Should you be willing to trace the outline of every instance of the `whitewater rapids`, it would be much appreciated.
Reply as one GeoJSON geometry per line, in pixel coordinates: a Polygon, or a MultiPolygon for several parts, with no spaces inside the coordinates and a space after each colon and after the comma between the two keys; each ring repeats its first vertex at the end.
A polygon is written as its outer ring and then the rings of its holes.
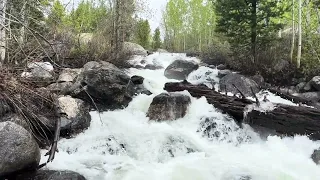
{"type": "MultiPolygon", "coordinates": [[[[198,99],[192,98],[192,102],[185,117],[174,121],[158,123],[149,121],[145,114],[154,96],[164,91],[163,87],[166,82],[173,81],[164,78],[164,70],[128,69],[128,75],[139,75],[145,77],[144,86],[154,94],[150,96],[142,95],[136,96],[126,109],[106,112],[100,114],[91,111],[92,120],[90,128],[72,139],[61,139],[58,144],[59,153],[57,153],[53,162],[47,165],[47,169],[58,170],[70,170],[78,172],[90,180],[250,180],[315,180],[320,179],[320,168],[310,158],[313,150],[320,147],[320,142],[312,141],[304,136],[299,136],[282,138],[278,136],[269,136],[265,138],[260,137],[250,126],[246,125],[241,129],[227,116],[218,111],[203,98],[198,99]],[[206,135],[202,126],[206,119],[216,124],[215,130],[206,135]]],[[[189,75],[188,80],[196,85],[202,83],[212,87],[211,81],[218,82],[217,74],[219,70],[202,67],[189,75]]],[[[184,54],[156,53],[144,59],[147,63],[159,65],[166,67],[176,59],[181,58],[194,61],[200,61],[195,58],[187,58],[184,54]]],[[[261,98],[267,93],[269,101],[295,105],[268,92],[261,92],[257,95],[261,98]]],[[[143,57],[137,57],[131,61],[137,65],[143,57]]],[[[47,157],[42,156],[42,162],[46,161],[47,157]]],[[[181,93],[190,94],[186,91],[181,93]]]]}

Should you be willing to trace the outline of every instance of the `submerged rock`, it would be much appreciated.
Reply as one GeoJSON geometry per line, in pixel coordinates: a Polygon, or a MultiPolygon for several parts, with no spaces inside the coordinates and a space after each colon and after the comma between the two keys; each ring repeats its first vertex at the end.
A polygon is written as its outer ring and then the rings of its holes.
{"type": "Polygon", "coordinates": [[[154,98],[148,110],[147,116],[152,120],[160,121],[171,120],[175,120],[181,118],[183,118],[186,114],[187,109],[191,101],[190,97],[186,95],[180,94],[171,93],[167,94],[168,93],[163,93],[154,97],[154,98]]]}
{"type": "Polygon", "coordinates": [[[316,150],[314,150],[314,151],[312,155],[311,154],[311,158],[316,164],[320,164],[320,148],[316,150]]]}
{"type": "Polygon", "coordinates": [[[189,74],[193,71],[197,70],[199,67],[199,65],[193,62],[181,60],[176,60],[166,68],[164,74],[168,79],[185,80],[189,74]]]}
{"type": "Polygon", "coordinates": [[[37,143],[31,134],[27,130],[20,126],[12,122],[8,121],[0,123],[0,143],[1,147],[0,156],[1,161],[0,162],[0,177],[17,171],[24,170],[30,170],[34,169],[39,165],[40,159],[40,151],[37,143]]]}
{"type": "Polygon", "coordinates": [[[63,113],[66,113],[67,117],[62,117],[61,120],[61,127],[62,135],[64,134],[68,135],[70,133],[78,133],[86,129],[90,126],[91,118],[91,117],[89,113],[90,107],[82,100],[70,97],[71,96],[63,96],[58,98],[59,105],[63,113]]]}
{"type": "Polygon", "coordinates": [[[144,78],[140,76],[135,75],[131,77],[131,82],[132,80],[133,84],[138,85],[143,84],[144,78]]]}
{"type": "Polygon", "coordinates": [[[255,94],[259,92],[258,84],[253,80],[242,75],[236,74],[229,74],[220,79],[220,88],[223,92],[224,91],[230,92],[234,94],[238,94],[239,93],[237,89],[232,85],[234,85],[246,96],[252,96],[251,88],[251,86],[255,94]]]}
{"type": "Polygon", "coordinates": [[[161,69],[164,67],[160,66],[151,64],[147,64],[144,68],[145,69],[154,70],[161,69]]]}
{"type": "Polygon", "coordinates": [[[132,97],[134,94],[134,85],[131,81],[130,77],[123,71],[118,68],[114,65],[110,63],[106,62],[88,62],[84,67],[84,69],[77,79],[77,80],[71,88],[70,90],[72,96],[77,98],[84,99],[91,104],[93,100],[96,104],[100,106],[101,110],[121,108],[126,107],[132,99],[132,97]]]}
{"type": "Polygon", "coordinates": [[[19,174],[9,178],[11,180],[86,180],[86,178],[80,174],[76,172],[70,171],[64,171],[46,170],[38,170],[40,171],[27,172],[19,174]]]}

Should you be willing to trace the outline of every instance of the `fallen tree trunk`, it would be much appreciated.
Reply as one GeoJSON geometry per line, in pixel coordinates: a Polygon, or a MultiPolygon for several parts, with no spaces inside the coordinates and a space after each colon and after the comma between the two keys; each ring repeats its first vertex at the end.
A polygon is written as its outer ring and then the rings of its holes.
{"type": "Polygon", "coordinates": [[[296,135],[294,134],[307,135],[313,139],[320,139],[320,112],[318,109],[301,106],[291,106],[280,104],[274,104],[275,108],[273,111],[266,112],[262,112],[255,110],[253,110],[247,113],[246,117],[244,117],[244,112],[249,104],[254,106],[255,102],[247,99],[240,99],[236,97],[227,96],[219,93],[206,87],[202,86],[193,85],[187,82],[183,82],[181,83],[166,83],[164,89],[170,92],[182,91],[187,90],[194,97],[206,97],[208,103],[212,104],[223,112],[228,114],[234,118],[238,123],[247,123],[251,125],[259,126],[275,130],[279,133],[287,135],[296,135]]]}

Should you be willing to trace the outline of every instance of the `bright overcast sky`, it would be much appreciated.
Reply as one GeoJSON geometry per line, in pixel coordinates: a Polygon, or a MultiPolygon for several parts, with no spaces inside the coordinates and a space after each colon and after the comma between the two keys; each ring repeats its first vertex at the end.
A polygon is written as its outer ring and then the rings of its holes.
{"type": "MultiPolygon", "coordinates": [[[[146,5],[149,12],[146,12],[141,15],[143,19],[148,19],[151,27],[152,32],[158,27],[161,25],[162,15],[162,9],[163,11],[165,7],[168,0],[142,0],[147,3],[144,5],[146,5]]],[[[61,0],[65,3],[69,3],[69,7],[72,6],[72,1],[74,1],[75,4],[78,4],[81,0],[61,0]]]]}
{"type": "Polygon", "coordinates": [[[150,11],[151,15],[150,19],[148,18],[152,31],[158,27],[159,26],[160,26],[162,18],[162,12],[165,8],[166,4],[168,0],[145,0],[149,3],[148,4],[150,11]]]}

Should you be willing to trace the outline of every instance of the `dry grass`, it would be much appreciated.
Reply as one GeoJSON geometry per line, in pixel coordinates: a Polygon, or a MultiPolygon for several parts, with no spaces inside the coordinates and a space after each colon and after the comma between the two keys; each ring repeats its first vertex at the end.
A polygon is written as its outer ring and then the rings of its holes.
{"type": "Polygon", "coordinates": [[[42,142],[45,140],[47,144],[52,135],[53,135],[48,126],[50,123],[44,121],[44,117],[47,119],[52,121],[54,126],[54,121],[57,117],[55,111],[54,99],[53,94],[49,93],[50,92],[40,90],[25,82],[16,75],[5,68],[0,69],[0,117],[1,119],[5,114],[14,113],[18,114],[28,125],[29,128],[36,139],[40,142],[42,142]]]}

